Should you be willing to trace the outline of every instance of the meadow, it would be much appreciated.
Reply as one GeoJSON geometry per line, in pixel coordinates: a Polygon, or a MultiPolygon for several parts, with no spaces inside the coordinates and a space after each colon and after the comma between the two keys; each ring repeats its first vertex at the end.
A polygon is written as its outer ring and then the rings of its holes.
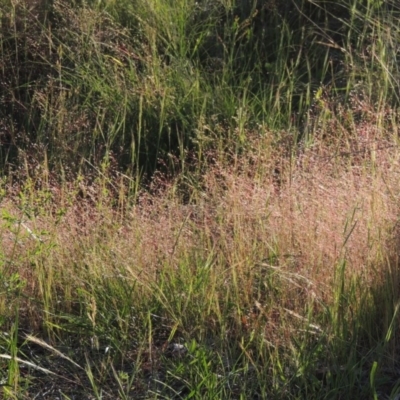
{"type": "Polygon", "coordinates": [[[400,319],[399,218],[400,182],[399,104],[400,74],[400,8],[395,0],[290,0],[0,0],[0,397],[6,399],[386,399],[400,399],[400,319]]]}

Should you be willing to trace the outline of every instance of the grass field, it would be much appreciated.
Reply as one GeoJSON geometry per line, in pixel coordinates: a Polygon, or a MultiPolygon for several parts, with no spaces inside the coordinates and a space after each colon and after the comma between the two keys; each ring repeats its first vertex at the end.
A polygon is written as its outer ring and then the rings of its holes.
{"type": "Polygon", "coordinates": [[[400,292],[399,245],[400,186],[399,97],[400,10],[394,1],[239,1],[145,0],[92,1],[0,0],[0,327],[0,398],[10,399],[400,399],[399,326],[400,292]]]}

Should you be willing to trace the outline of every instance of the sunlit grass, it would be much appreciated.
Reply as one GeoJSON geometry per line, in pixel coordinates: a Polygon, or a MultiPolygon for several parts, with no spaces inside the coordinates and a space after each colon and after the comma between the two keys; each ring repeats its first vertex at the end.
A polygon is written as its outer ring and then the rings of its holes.
{"type": "MultiPolygon", "coordinates": [[[[4,286],[2,308],[4,327],[19,325],[24,330],[17,336],[5,336],[4,355],[13,348],[20,359],[31,361],[28,354],[37,352],[41,342],[24,342],[23,331],[48,339],[51,347],[64,348],[65,357],[53,365],[38,357],[37,366],[67,378],[63,391],[71,394],[90,383],[94,394],[99,398],[109,391],[122,397],[164,397],[229,398],[252,397],[303,398],[305,391],[309,397],[367,396],[385,386],[385,377],[393,389],[397,349],[398,278],[396,249],[397,199],[398,184],[396,167],[399,162],[396,145],[390,139],[381,137],[372,162],[368,145],[362,158],[351,156],[352,166],[346,154],[329,161],[338,144],[327,147],[322,144],[302,151],[290,159],[268,154],[269,143],[256,138],[246,153],[233,165],[224,161],[209,168],[192,202],[183,201],[176,182],[168,180],[153,189],[154,194],[142,192],[122,210],[100,194],[102,182],[85,188],[94,197],[78,198],[70,188],[49,203],[40,203],[40,189],[21,188],[21,194],[4,202],[3,227],[4,286]],[[61,216],[54,213],[60,199],[70,197],[61,216]],[[80,384],[74,379],[75,367],[68,359],[82,367],[80,384]],[[35,214],[23,215],[21,205],[37,209],[35,214]],[[273,175],[277,164],[282,168],[279,178],[273,175]],[[32,190],[38,195],[34,198],[26,193],[32,190]],[[71,388],[71,379],[79,386],[71,388]]],[[[14,391],[21,387],[18,370],[11,367],[14,391]]],[[[37,386],[44,379],[35,368],[30,371],[37,386]]]]}
{"type": "Polygon", "coordinates": [[[0,161],[4,169],[0,185],[1,207],[0,232],[0,384],[4,399],[36,398],[159,399],[238,399],[271,398],[278,399],[397,398],[399,393],[398,368],[398,314],[399,310],[398,231],[399,156],[398,145],[398,9],[394,3],[348,1],[312,3],[298,0],[289,8],[282,2],[149,1],[115,2],[37,2],[1,0],[0,62],[0,161]]]}

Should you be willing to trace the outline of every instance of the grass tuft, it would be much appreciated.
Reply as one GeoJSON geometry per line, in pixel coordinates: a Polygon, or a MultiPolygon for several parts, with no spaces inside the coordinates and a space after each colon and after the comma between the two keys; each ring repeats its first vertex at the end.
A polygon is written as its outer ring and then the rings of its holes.
{"type": "Polygon", "coordinates": [[[0,384],[2,398],[190,399],[312,399],[353,398],[396,399],[400,393],[398,375],[400,280],[399,267],[399,216],[398,63],[399,9],[395,1],[275,1],[227,2],[180,0],[88,1],[0,0],[0,261],[0,384]]]}

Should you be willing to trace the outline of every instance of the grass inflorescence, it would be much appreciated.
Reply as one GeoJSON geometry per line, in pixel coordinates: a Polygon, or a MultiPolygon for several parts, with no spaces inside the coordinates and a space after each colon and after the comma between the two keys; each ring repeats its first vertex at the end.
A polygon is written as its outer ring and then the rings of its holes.
{"type": "Polygon", "coordinates": [[[0,257],[0,395],[6,399],[339,399],[396,399],[400,394],[398,344],[400,299],[399,246],[399,87],[398,54],[400,9],[395,1],[250,1],[134,0],[130,1],[0,0],[0,257]]]}

